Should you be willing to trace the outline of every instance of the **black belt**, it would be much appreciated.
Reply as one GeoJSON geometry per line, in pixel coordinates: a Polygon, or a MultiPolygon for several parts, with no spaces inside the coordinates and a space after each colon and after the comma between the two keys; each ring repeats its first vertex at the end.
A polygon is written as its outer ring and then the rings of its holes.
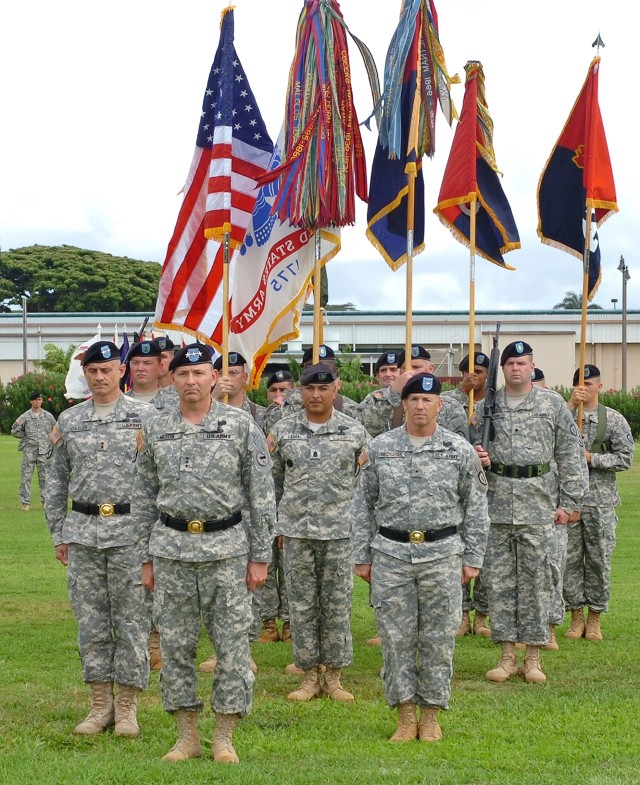
{"type": "Polygon", "coordinates": [[[113,515],[122,515],[129,514],[131,509],[130,503],[112,503],[94,504],[84,503],[73,500],[71,506],[73,511],[79,512],[88,515],[94,516],[109,517],[113,515]]]}
{"type": "Polygon", "coordinates": [[[163,512],[160,515],[160,519],[163,524],[178,531],[187,532],[194,534],[200,534],[206,532],[221,531],[232,527],[239,523],[242,519],[241,511],[237,511],[227,518],[216,520],[207,520],[203,521],[198,519],[188,520],[175,518],[163,512]]]}
{"type": "Polygon", "coordinates": [[[491,472],[499,476],[517,479],[533,478],[547,474],[550,470],[550,463],[547,462],[542,464],[526,466],[514,466],[498,463],[492,463],[490,467],[491,472]]]}
{"type": "Polygon", "coordinates": [[[456,534],[458,530],[457,526],[450,526],[438,530],[426,531],[401,531],[380,526],[379,533],[386,538],[400,542],[409,542],[414,543],[431,542],[447,538],[456,534]]]}

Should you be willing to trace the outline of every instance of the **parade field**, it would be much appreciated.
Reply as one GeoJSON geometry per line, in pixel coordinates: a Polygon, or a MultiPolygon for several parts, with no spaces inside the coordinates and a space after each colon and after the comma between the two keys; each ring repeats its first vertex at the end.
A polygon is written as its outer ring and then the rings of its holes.
{"type": "MultiPolygon", "coordinates": [[[[233,741],[242,763],[238,766],[215,764],[209,757],[213,721],[208,701],[213,676],[200,674],[200,692],[206,706],[199,723],[204,743],[203,758],[170,764],[159,761],[175,742],[175,722],[162,710],[158,674],[152,672],[149,689],[141,697],[138,718],[142,732],[138,739],[117,738],[109,731],[95,738],[73,736],[73,727],[87,714],[90,694],[82,682],[76,644],[76,626],[67,596],[64,568],[56,562],[39,500],[26,512],[21,512],[18,497],[20,455],[14,438],[0,436],[0,668],[0,785],[147,785],[157,783],[321,784],[450,785],[629,785],[640,780],[640,460],[618,479],[623,502],[619,510],[618,544],[613,557],[611,608],[602,620],[604,642],[568,641],[563,637],[568,621],[558,630],[559,652],[542,652],[548,683],[539,687],[515,678],[504,685],[488,683],[483,676],[499,659],[499,649],[484,638],[467,637],[457,643],[451,709],[440,716],[444,737],[440,743],[389,744],[397,718],[384,704],[380,679],[381,650],[365,645],[374,630],[366,585],[356,578],[352,626],[355,652],[355,664],[343,673],[343,685],[357,696],[353,706],[320,699],[304,704],[288,703],[285,695],[300,684],[297,678],[283,673],[291,658],[291,648],[285,643],[253,645],[253,655],[260,669],[255,681],[253,713],[239,724],[233,741]]],[[[202,637],[199,662],[211,653],[210,644],[202,637]]]]}

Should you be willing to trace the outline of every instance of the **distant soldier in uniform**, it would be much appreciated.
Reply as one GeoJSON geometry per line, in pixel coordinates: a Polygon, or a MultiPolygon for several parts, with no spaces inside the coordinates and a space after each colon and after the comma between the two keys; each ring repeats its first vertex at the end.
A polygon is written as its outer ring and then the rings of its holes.
{"type": "Polygon", "coordinates": [[[120,362],[118,346],[108,341],[99,341],[88,348],[82,359],[83,371],[93,398],[63,412],[51,434],[53,453],[45,497],[46,520],[52,535],[56,558],[68,567],[67,576],[70,599],[78,624],[78,641],[84,680],[92,689],[92,706],[86,719],[75,728],[76,735],[97,735],[115,722],[115,735],[136,736],[139,732],[136,715],[138,693],[147,687],[149,671],[147,647],[151,619],[146,609],[140,574],[142,558],[138,544],[139,534],[130,514],[133,481],[142,426],[153,409],[148,405],[123,396],[118,385],[126,367],[120,362]],[[114,703],[114,682],[118,688],[114,703]],[[71,510],[67,509],[70,496],[71,510]]]}
{"type": "MultiPolygon", "coordinates": [[[[264,414],[264,421],[263,430],[268,434],[280,419],[299,412],[303,407],[301,392],[297,387],[284,395],[284,400],[278,399],[268,406],[264,414]]],[[[334,351],[329,346],[322,344],[319,347],[319,363],[329,366],[336,376],[339,391],[341,384],[337,367],[337,363],[334,351]]],[[[351,417],[357,418],[358,404],[349,398],[337,392],[334,401],[334,409],[351,417]]],[[[313,348],[311,346],[303,352],[302,365],[303,370],[313,364],[313,348]]]]}
{"type": "Polygon", "coordinates": [[[532,378],[532,385],[543,388],[547,388],[545,376],[543,370],[537,367],[533,369],[532,378]]]}
{"type": "Polygon", "coordinates": [[[203,706],[197,695],[196,657],[201,619],[218,655],[211,701],[216,720],[212,749],[215,762],[238,763],[232,740],[235,723],[251,709],[253,675],[249,668],[250,593],[265,580],[270,557],[272,530],[275,524],[275,499],[270,460],[262,433],[246,413],[211,399],[211,389],[218,379],[208,346],[193,343],[177,352],[169,367],[181,402],[178,407],[162,410],[146,424],[140,448],[134,495],[134,517],[143,548],[143,584],[156,592],[155,614],[161,641],[163,664],[161,684],[164,708],[175,715],[179,739],[162,760],[177,761],[202,755],[196,717],[203,706]]]}
{"type": "MultiPolygon", "coordinates": [[[[490,360],[488,355],[482,352],[474,352],[474,368],[470,368],[468,353],[459,363],[459,370],[463,377],[461,382],[455,390],[442,392],[443,398],[450,397],[460,402],[469,421],[469,394],[473,389],[474,397],[474,405],[484,401],[485,395],[485,388],[490,360]]],[[[488,615],[488,595],[480,574],[476,579],[463,585],[463,618],[456,636],[461,637],[471,632],[484,637],[489,637],[491,632],[487,623],[488,615]],[[471,626],[470,612],[473,608],[474,612],[473,627],[471,626]],[[473,584],[473,600],[471,594],[472,582],[473,584]]],[[[479,430],[483,419],[478,411],[474,411],[469,423],[471,443],[476,443],[479,439],[479,430]]]]}
{"type": "MultiPolygon", "coordinates": [[[[362,423],[372,437],[402,425],[404,414],[400,396],[403,388],[411,376],[417,373],[433,373],[435,367],[429,352],[421,345],[412,346],[410,363],[405,362],[404,351],[398,352],[397,363],[401,373],[391,385],[369,394],[357,407],[356,419],[362,423]]],[[[442,398],[443,403],[438,414],[438,424],[442,427],[459,434],[468,440],[469,436],[468,421],[461,403],[450,397],[442,398]]]]}
{"type": "Polygon", "coordinates": [[[487,480],[474,449],[466,440],[437,426],[436,414],[442,405],[440,381],[431,374],[419,373],[410,379],[401,392],[407,423],[375,438],[368,447],[369,457],[356,492],[354,535],[355,573],[370,582],[377,627],[381,635],[384,666],[382,677],[387,704],[398,709],[398,725],[390,741],[437,741],[442,737],[437,712],[449,706],[455,637],[461,618],[461,584],[478,575],[483,559],[489,525],[486,496],[487,480]],[[418,723],[417,704],[422,708],[418,723]]]}
{"type": "Polygon", "coordinates": [[[29,396],[30,408],[16,419],[11,428],[11,436],[20,439],[18,450],[23,452],[21,467],[21,479],[19,494],[22,511],[29,511],[31,499],[31,485],[34,472],[37,468],[41,499],[43,503],[46,484],[46,476],[48,461],[51,451],[51,444],[49,436],[55,424],[55,418],[51,413],[42,408],[43,396],[41,390],[34,390],[29,396]]]}
{"type": "Polygon", "coordinates": [[[496,395],[495,413],[492,423],[494,434],[487,453],[477,447],[484,466],[489,468],[489,512],[491,523],[482,576],[488,585],[492,640],[501,644],[502,654],[499,664],[485,675],[489,681],[502,682],[519,673],[515,644],[519,642],[526,645],[523,672],[526,682],[541,683],[547,680],[540,663],[540,650],[549,640],[550,568],[549,561],[554,522],[564,526],[579,507],[586,488],[582,471],[578,431],[562,398],[553,392],[532,386],[531,376],[534,366],[531,346],[523,341],[516,341],[506,346],[500,358],[506,385],[496,395]],[[551,469],[555,461],[557,478],[551,469]]]}
{"type": "Polygon", "coordinates": [[[159,348],[161,353],[160,370],[158,377],[158,383],[164,393],[163,397],[168,405],[177,405],[178,401],[178,396],[174,386],[171,380],[171,375],[169,371],[169,365],[174,355],[176,348],[174,343],[169,337],[163,336],[159,336],[151,341],[159,348]]]}
{"type": "Polygon", "coordinates": [[[577,421],[579,403],[583,403],[582,424],[586,460],[589,471],[589,487],[581,508],[580,519],[568,529],[567,557],[564,575],[564,595],[566,608],[571,611],[571,625],[564,637],[570,638],[585,638],[592,641],[601,641],[600,614],[607,611],[610,597],[610,562],[616,539],[617,516],[615,510],[620,501],[616,483],[616,473],[630,468],[633,462],[634,440],[628,423],[620,413],[600,403],[599,394],[602,389],[601,372],[594,364],[585,364],[584,369],[584,385],[579,385],[579,370],[574,371],[573,390],[568,405],[577,421]],[[586,623],[584,616],[585,605],[588,609],[586,623]]]}
{"type": "Polygon", "coordinates": [[[367,433],[361,425],[332,406],[338,389],[335,371],[327,365],[317,364],[306,368],[301,379],[302,410],[281,420],[266,439],[274,461],[273,469],[278,501],[278,532],[284,536],[283,548],[295,666],[306,672],[301,687],[287,696],[290,701],[308,701],[323,693],[334,700],[352,702],[355,697],[340,684],[341,669],[352,664],[353,652],[350,625],[353,583],[351,529],[354,489],[361,466],[366,462],[367,433]],[[320,683],[320,664],[325,664],[324,685],[320,683]]]}
{"type": "MultiPolygon", "coordinates": [[[[259,600],[260,616],[262,623],[262,631],[256,642],[264,643],[281,641],[291,643],[291,637],[287,589],[282,556],[282,537],[275,537],[272,546],[272,559],[269,565],[266,583],[254,595],[259,600]],[[277,623],[279,617],[282,621],[282,633],[278,630],[277,623]]],[[[295,386],[292,374],[287,370],[277,370],[269,376],[266,383],[267,401],[271,404],[295,386]]]]}

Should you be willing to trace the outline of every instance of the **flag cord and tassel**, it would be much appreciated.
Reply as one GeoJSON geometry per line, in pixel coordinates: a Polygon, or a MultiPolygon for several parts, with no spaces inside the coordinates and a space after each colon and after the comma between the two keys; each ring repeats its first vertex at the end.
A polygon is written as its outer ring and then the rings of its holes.
{"type": "MultiPolygon", "coordinates": [[[[477,196],[474,192],[470,204],[470,266],[469,289],[469,337],[468,368],[470,373],[473,373],[475,369],[475,268],[476,234],[477,196]]],[[[468,408],[469,422],[472,419],[474,410],[474,391],[473,387],[469,390],[468,397],[468,408]]]]}

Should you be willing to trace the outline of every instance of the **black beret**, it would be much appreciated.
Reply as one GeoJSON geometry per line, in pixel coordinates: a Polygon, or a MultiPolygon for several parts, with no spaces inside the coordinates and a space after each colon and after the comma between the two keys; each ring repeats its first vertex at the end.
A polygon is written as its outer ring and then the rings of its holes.
{"type": "Polygon", "coordinates": [[[536,367],[532,373],[531,376],[531,380],[534,381],[541,381],[545,379],[544,373],[540,368],[536,367]]]}
{"type": "Polygon", "coordinates": [[[411,394],[429,394],[440,395],[442,388],[440,380],[432,374],[428,373],[419,373],[410,378],[403,388],[401,394],[401,398],[405,399],[411,394]]]}
{"type": "MultiPolygon", "coordinates": [[[[488,355],[482,352],[474,352],[474,367],[478,365],[488,369],[490,364],[490,359],[488,355]]],[[[459,365],[459,370],[461,373],[465,373],[469,371],[469,355],[467,354],[461,361],[459,365]]]]}
{"type": "MultiPolygon", "coordinates": [[[[411,359],[421,359],[430,360],[431,356],[430,352],[423,347],[419,345],[412,345],[411,350],[411,359]]],[[[400,366],[404,364],[405,360],[405,352],[403,349],[398,355],[398,365],[400,366]]]]}
{"type": "Polygon", "coordinates": [[[337,377],[335,370],[327,365],[319,363],[314,365],[308,366],[304,371],[301,378],[301,385],[320,384],[327,384],[335,381],[337,377]]]}
{"type": "Polygon", "coordinates": [[[204,344],[195,343],[185,346],[176,352],[169,365],[169,371],[173,371],[177,368],[183,366],[187,366],[199,364],[211,364],[212,356],[212,350],[204,344]]]}
{"type": "Polygon", "coordinates": [[[532,347],[527,343],[523,341],[516,341],[507,345],[501,354],[500,365],[503,366],[507,360],[513,357],[521,357],[527,355],[532,355],[533,353],[532,347]]]}
{"type": "Polygon", "coordinates": [[[134,343],[127,354],[126,361],[128,362],[133,358],[138,356],[145,357],[161,357],[161,351],[158,345],[153,341],[141,341],[143,342],[134,343]]]}
{"type": "MultiPolygon", "coordinates": [[[[588,379],[600,377],[601,373],[597,366],[590,364],[585,364],[584,369],[584,379],[588,379]]],[[[577,369],[574,374],[573,379],[573,384],[574,386],[578,384],[579,376],[579,369],[577,369]]]]}
{"type": "Polygon", "coordinates": [[[293,377],[291,373],[287,370],[277,370],[269,376],[266,385],[267,389],[271,387],[274,384],[285,382],[294,382],[293,377]]]}
{"type": "MultiPolygon", "coordinates": [[[[228,352],[228,366],[231,367],[245,366],[246,362],[245,358],[240,354],[236,352],[228,352]]],[[[223,356],[219,355],[214,362],[213,366],[216,370],[221,371],[223,362],[223,356]]]]}
{"type": "MultiPolygon", "coordinates": [[[[320,362],[327,360],[335,360],[335,353],[329,346],[322,344],[318,348],[318,354],[320,362]]],[[[313,347],[309,347],[304,352],[302,358],[302,364],[304,364],[312,361],[313,357],[313,347]]]]}
{"type": "Polygon", "coordinates": [[[85,352],[82,359],[82,366],[83,368],[90,363],[102,363],[116,360],[120,361],[120,353],[119,349],[113,342],[107,341],[98,341],[90,346],[85,352]]]}
{"type": "Polygon", "coordinates": [[[29,401],[33,401],[39,398],[43,397],[42,391],[38,390],[35,390],[30,393],[29,397],[29,401]]]}
{"type": "Polygon", "coordinates": [[[164,336],[153,339],[152,343],[158,346],[160,352],[167,351],[172,351],[176,348],[174,343],[169,337],[164,336]]]}
{"type": "Polygon", "coordinates": [[[399,358],[401,353],[395,350],[384,351],[377,360],[374,367],[374,374],[377,374],[382,366],[400,366],[399,358]]]}

